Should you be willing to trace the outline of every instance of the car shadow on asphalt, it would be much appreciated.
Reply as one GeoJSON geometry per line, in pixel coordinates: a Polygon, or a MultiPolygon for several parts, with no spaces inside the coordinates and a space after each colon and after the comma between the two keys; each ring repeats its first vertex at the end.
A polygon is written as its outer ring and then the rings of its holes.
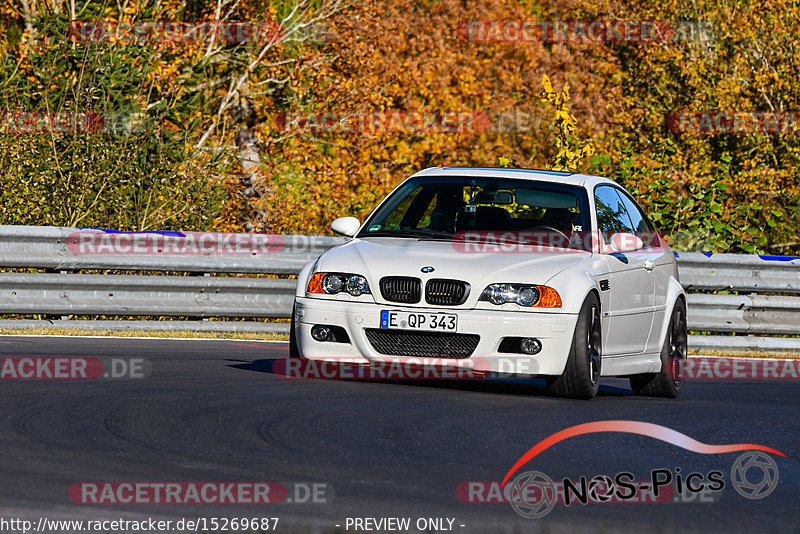
{"type": "MultiPolygon", "coordinates": [[[[546,389],[546,384],[544,378],[531,378],[488,376],[480,378],[426,378],[422,379],[380,378],[368,377],[369,372],[359,375],[349,367],[344,367],[337,364],[330,364],[326,371],[317,373],[292,372],[287,364],[289,358],[271,358],[248,361],[239,359],[228,359],[229,367],[242,370],[271,374],[287,380],[297,381],[312,380],[366,383],[390,384],[414,387],[444,389],[529,396],[533,395],[545,397],[550,396],[546,389]],[[350,371],[342,372],[342,368],[350,371]]],[[[598,394],[599,397],[611,397],[634,396],[633,392],[629,389],[601,383],[598,394]]]]}

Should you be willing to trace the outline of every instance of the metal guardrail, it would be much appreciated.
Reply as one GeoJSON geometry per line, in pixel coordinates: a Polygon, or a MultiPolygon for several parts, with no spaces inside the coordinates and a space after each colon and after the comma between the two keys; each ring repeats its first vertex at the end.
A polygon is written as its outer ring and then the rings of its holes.
{"type": "Polygon", "coordinates": [[[781,256],[690,253],[680,251],[677,255],[680,280],[687,292],[687,316],[689,328],[696,331],[744,334],[748,335],[724,336],[714,335],[690,336],[690,347],[726,350],[752,349],[800,351],[800,337],[756,337],[751,334],[800,335],[800,296],[793,296],[800,294],[800,258],[781,256]],[[710,291],[733,292],[738,294],[706,293],[710,291]]]}
{"type": "Polygon", "coordinates": [[[689,324],[691,329],[721,332],[797,335],[800,331],[800,297],[786,296],[705,294],[689,293],[687,303],[689,324]]]}
{"type": "Polygon", "coordinates": [[[0,267],[17,268],[36,268],[56,271],[81,270],[112,270],[223,273],[242,273],[297,274],[303,264],[333,247],[346,242],[344,238],[322,236],[237,234],[189,232],[132,232],[54,227],[0,226],[0,267]],[[88,244],[81,241],[82,236],[92,237],[88,244]],[[193,253],[185,253],[190,244],[193,253]],[[183,251],[176,254],[166,253],[174,250],[183,251]],[[137,240],[141,251],[136,252],[137,240]],[[205,243],[200,242],[203,237],[207,238],[205,243]],[[237,252],[237,238],[240,248],[237,252]],[[127,247],[131,250],[122,252],[127,247]],[[124,242],[115,241],[121,238],[124,242]]]}
{"type": "Polygon", "coordinates": [[[0,314],[91,315],[138,316],[145,315],[211,317],[254,317],[273,318],[288,317],[291,312],[296,281],[292,279],[189,276],[105,275],[0,273],[0,314]]]}
{"type": "Polygon", "coordinates": [[[757,293],[787,293],[800,294],[800,258],[780,256],[690,253],[680,251],[677,255],[681,282],[687,291],[710,290],[730,290],[757,293]]]}
{"type": "MultiPolygon", "coordinates": [[[[0,314],[63,316],[75,315],[270,318],[285,318],[290,315],[295,283],[293,279],[256,277],[93,274],[76,274],[69,271],[155,271],[200,274],[220,273],[296,275],[302,265],[332,247],[346,242],[345,238],[184,232],[148,232],[130,233],[101,230],[47,227],[0,226],[0,268],[46,269],[46,273],[0,272],[0,314]]],[[[690,345],[699,348],[754,348],[800,350],[800,337],[778,338],[755,337],[749,334],[800,335],[800,295],[800,269],[800,258],[726,254],[681,253],[677,254],[681,281],[688,292],[688,327],[695,331],[748,334],[744,336],[690,336],[690,345]],[[694,291],[725,291],[739,294],[698,293],[694,291]],[[764,295],[758,293],[780,293],[789,295],[764,295]]],[[[0,329],[15,327],[210,331],[288,332],[288,324],[247,321],[208,321],[70,320],[66,318],[41,320],[0,320],[0,329]]]]}

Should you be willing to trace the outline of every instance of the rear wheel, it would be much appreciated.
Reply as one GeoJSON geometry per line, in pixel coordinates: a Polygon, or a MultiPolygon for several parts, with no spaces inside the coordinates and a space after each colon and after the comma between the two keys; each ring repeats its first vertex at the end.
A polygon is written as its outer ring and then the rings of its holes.
{"type": "Polygon", "coordinates": [[[594,293],[590,293],[586,298],[582,306],[576,326],[566,366],[562,375],[548,379],[548,391],[556,396],[580,399],[590,399],[596,396],[599,388],[599,382],[601,367],[601,336],[600,307],[598,299],[594,293]]]}
{"type": "Polygon", "coordinates": [[[661,370],[656,373],[649,373],[631,376],[630,383],[635,394],[643,396],[674,398],[678,396],[682,390],[683,386],[682,368],[687,358],[687,343],[688,339],[685,304],[679,298],[674,307],[661,353],[661,370]]]}

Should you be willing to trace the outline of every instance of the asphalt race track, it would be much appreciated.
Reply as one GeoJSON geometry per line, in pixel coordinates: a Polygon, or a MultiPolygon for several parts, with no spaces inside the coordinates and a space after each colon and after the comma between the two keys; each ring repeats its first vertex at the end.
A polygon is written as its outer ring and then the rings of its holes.
{"type": "Polygon", "coordinates": [[[130,517],[280,517],[278,532],[333,531],[350,517],[452,518],[455,532],[697,532],[800,532],[800,384],[797,380],[747,381],[691,381],[678,400],[634,398],[625,380],[605,379],[599,397],[589,402],[546,397],[539,381],[492,379],[472,382],[313,380],[287,379],[276,372],[276,361],[287,356],[287,344],[246,341],[98,338],[0,337],[0,356],[99,357],[107,371],[112,358],[143,360],[144,378],[80,380],[3,380],[0,456],[2,516],[88,519],[130,517]],[[551,434],[576,424],[613,419],[644,421],[666,426],[707,444],[748,443],[766,445],[784,453],[788,458],[775,457],[780,480],[772,493],[759,501],[742,497],[730,486],[731,466],[741,453],[699,454],[643,435],[600,433],[569,438],[540,454],[523,469],[543,472],[557,480],[631,471],[638,480],[649,479],[651,469],[680,469],[680,473],[722,471],[726,485],[713,502],[559,504],[543,519],[524,519],[507,504],[464,503],[458,500],[455,489],[464,481],[499,481],[525,451],[551,434]],[[81,505],[70,501],[69,486],[85,481],[275,481],[287,484],[326,483],[326,502],[261,505],[81,505]]]}

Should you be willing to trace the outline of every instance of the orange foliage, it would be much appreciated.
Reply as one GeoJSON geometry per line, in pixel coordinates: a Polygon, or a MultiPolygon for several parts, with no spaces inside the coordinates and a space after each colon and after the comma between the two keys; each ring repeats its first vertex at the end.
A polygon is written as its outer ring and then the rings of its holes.
{"type": "MultiPolygon", "coordinates": [[[[615,68],[610,54],[593,46],[571,51],[565,45],[540,43],[477,43],[459,39],[459,24],[469,19],[491,20],[529,16],[517,2],[478,1],[466,3],[448,0],[421,7],[417,1],[375,2],[353,6],[332,19],[328,32],[331,40],[305,56],[303,62],[314,67],[295,71],[288,89],[264,106],[277,111],[258,129],[266,149],[261,155],[271,179],[271,195],[251,201],[250,212],[266,211],[273,232],[323,232],[332,218],[345,215],[364,217],[386,193],[402,179],[423,167],[452,165],[497,166],[500,157],[510,158],[525,167],[546,167],[557,152],[554,126],[544,119],[552,114],[540,100],[543,74],[551,75],[556,86],[569,82],[573,94],[572,110],[578,118],[578,134],[588,137],[604,131],[609,120],[605,113],[616,93],[608,82],[615,68]],[[282,131],[276,124],[278,110],[292,112],[372,113],[398,110],[413,113],[480,112],[489,117],[492,128],[500,127],[500,117],[516,117],[518,132],[359,132],[282,131]]],[[[227,212],[234,219],[242,206],[235,205],[227,212]]]]}

